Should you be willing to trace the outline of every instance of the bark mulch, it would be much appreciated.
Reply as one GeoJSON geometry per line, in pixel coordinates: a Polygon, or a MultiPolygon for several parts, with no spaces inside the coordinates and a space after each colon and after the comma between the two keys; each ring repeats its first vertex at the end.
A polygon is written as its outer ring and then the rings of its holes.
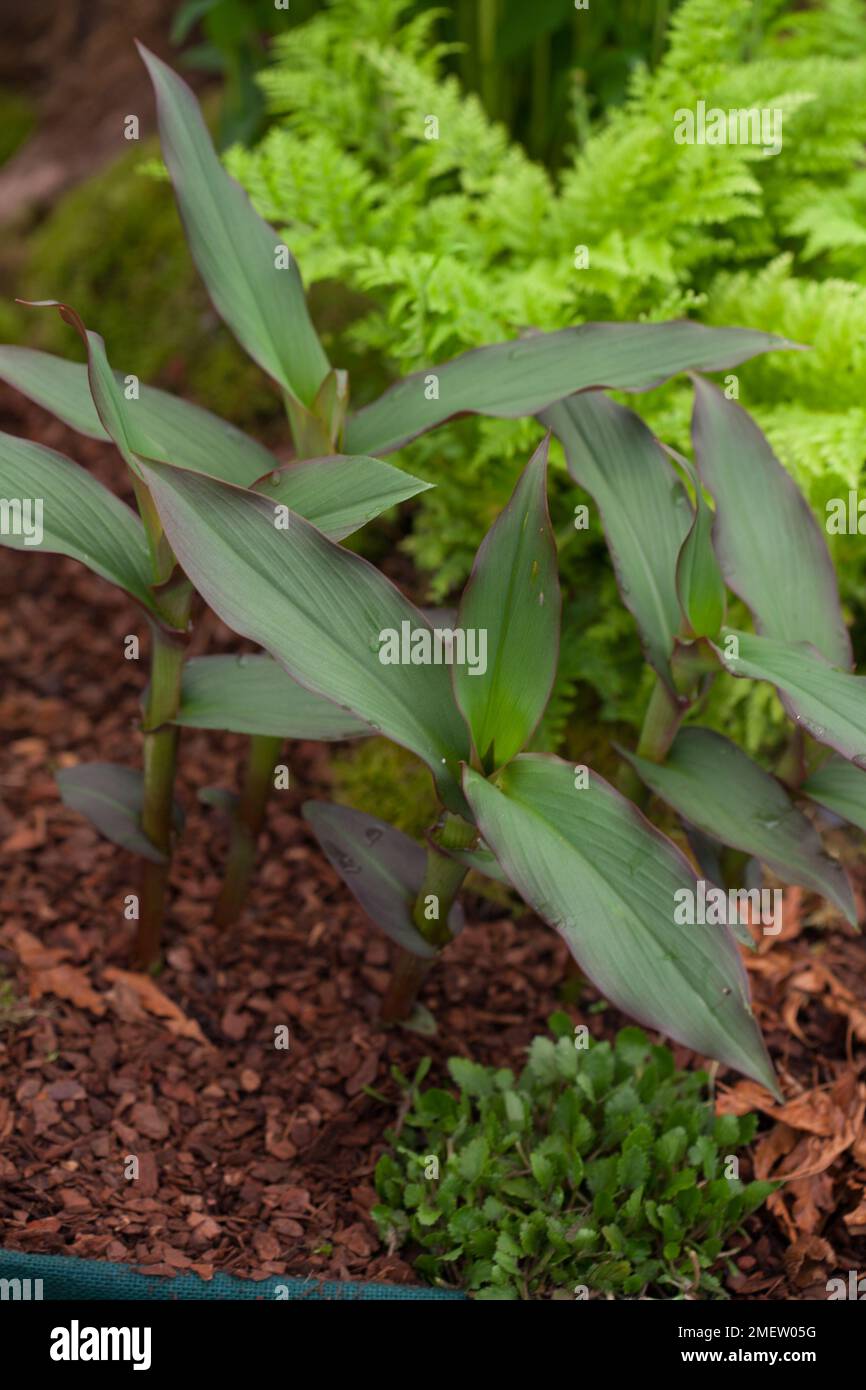
{"type": "MultiPolygon", "coordinates": [[[[370,1087],[399,1099],[390,1067],[409,1071],[429,1052],[440,1080],[450,1054],[519,1069],[528,1042],[559,1003],[569,955],[555,934],[529,915],[516,920],[486,899],[468,897],[468,928],[423,992],[440,1028],[435,1039],[377,1026],[377,1007],[389,975],[389,943],[371,928],[305,830],[298,807],[307,796],[328,796],[328,751],[303,743],[288,750],[292,787],[275,795],[262,845],[262,870],[239,930],[221,937],[209,922],[225,846],[224,826],[195,796],[206,785],[236,786],[245,742],[235,736],[184,731],[178,794],[188,817],[173,869],[165,968],[156,981],[126,969],[133,924],[123,919],[124,898],[137,890],[137,864],[61,805],[52,769],[93,759],[139,764],[138,700],[146,678],[147,624],[128,599],[69,560],[0,549],[0,858],[0,1245],[22,1250],[125,1261],[154,1274],[226,1272],[253,1279],[279,1273],[414,1283],[411,1265],[383,1251],[370,1218],[373,1169],[395,1111],[368,1093],[370,1087]],[[124,660],[124,637],[141,635],[142,661],[124,660]],[[273,1046],[278,1028],[289,1028],[289,1049],[273,1046]],[[125,1178],[130,1155],[139,1159],[138,1181],[125,1178]]],[[[788,1099],[778,1108],[760,1088],[722,1069],[716,1079],[722,1107],[760,1110],[763,1124],[753,1151],[756,1174],[794,1177],[751,1224],[730,1289],[737,1296],[769,1299],[823,1297],[826,1278],[862,1263],[866,1215],[866,1141],[863,1130],[866,1009],[862,942],[817,900],[794,890],[786,894],[786,926],[748,961],[760,1018],[788,1099]]],[[[5,391],[3,428],[60,448],[123,491],[124,473],[107,448],[81,440],[5,391]]],[[[206,614],[197,625],[193,650],[239,650],[238,640],[206,614]]],[[[571,1011],[607,1034],[625,1022],[613,1010],[587,1015],[597,993],[588,985],[571,1011]]]]}

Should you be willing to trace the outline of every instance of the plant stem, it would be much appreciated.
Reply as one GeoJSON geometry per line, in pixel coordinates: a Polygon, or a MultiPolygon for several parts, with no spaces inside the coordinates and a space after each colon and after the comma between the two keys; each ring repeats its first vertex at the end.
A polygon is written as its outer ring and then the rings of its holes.
{"type": "Polygon", "coordinates": [[[664,682],[657,675],[654,686],[646,711],[637,750],[638,755],[658,763],[663,762],[675,737],[684,714],[684,708],[671,693],[664,682]]]}
{"type": "MultiPolygon", "coordinates": [[[[451,909],[468,871],[462,864],[444,852],[449,849],[465,848],[473,843],[477,835],[476,829],[458,816],[447,813],[441,826],[429,836],[425,875],[414,905],[412,916],[413,923],[423,938],[440,951],[453,939],[448,922],[451,909]],[[424,914],[430,898],[436,898],[439,916],[432,921],[424,914]]],[[[381,1006],[380,1017],[383,1023],[399,1022],[409,1017],[415,1004],[418,992],[437,957],[423,958],[401,948],[392,978],[381,1006]]]]}
{"type": "MultiPolygon", "coordinates": [[[[645,713],[637,749],[638,755],[657,763],[663,762],[679,728],[687,706],[678,702],[661,679],[656,674],[655,682],[645,713]]],[[[630,763],[622,762],[617,779],[618,790],[642,807],[648,799],[647,789],[630,763]]]]}
{"type": "Polygon", "coordinates": [[[411,1015],[419,990],[431,968],[436,962],[436,957],[427,959],[416,956],[401,947],[396,964],[380,1009],[380,1021],[385,1024],[391,1024],[403,1021],[411,1015]]]}
{"type": "Polygon", "coordinates": [[[273,773],[284,741],[280,736],[255,735],[250,738],[247,766],[239,801],[232,819],[229,852],[225,876],[213,917],[218,926],[226,927],[237,919],[247,895],[255,865],[257,840],[263,825],[267,800],[273,785],[273,773]]]}
{"type": "MultiPolygon", "coordinates": [[[[162,863],[144,861],[137,936],[135,948],[135,962],[139,969],[151,969],[158,961],[172,846],[173,794],[179,729],[171,722],[179,709],[182,672],[187,644],[182,632],[173,633],[151,622],[151,669],[144,716],[142,831],[165,857],[162,863]]],[[[192,594],[191,586],[184,579],[164,600],[163,607],[169,611],[174,626],[184,629],[188,621],[192,594]]]]}

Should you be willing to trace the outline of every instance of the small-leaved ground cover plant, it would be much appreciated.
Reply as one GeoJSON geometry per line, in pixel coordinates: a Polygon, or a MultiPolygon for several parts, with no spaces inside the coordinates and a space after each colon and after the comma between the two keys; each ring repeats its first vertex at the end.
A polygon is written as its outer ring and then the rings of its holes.
{"type": "MultiPolygon", "coordinates": [[[[66,457],[10,435],[0,439],[0,488],[5,502],[2,543],[70,555],[127,592],[147,615],[151,635],[150,680],[145,700],[143,773],[101,763],[64,770],[61,794],[106,834],[144,859],[136,953],[140,965],[152,965],[157,957],[172,847],[180,817],[173,799],[179,728],[189,724],[249,733],[252,741],[246,782],[234,813],[229,866],[216,917],[225,923],[236,915],[249,881],[256,837],[280,742],[287,737],[341,738],[375,731],[379,711],[348,713],[352,694],[336,662],[324,703],[317,695],[317,677],[296,683],[264,656],[231,673],[225,661],[205,657],[185,668],[196,574],[209,576],[200,591],[217,613],[234,612],[230,566],[218,575],[207,535],[223,504],[260,507],[255,516],[267,519],[269,542],[300,517],[313,525],[319,561],[294,573],[293,600],[309,625],[286,671],[328,667],[332,654],[317,616],[320,605],[342,630],[336,643],[361,640],[370,656],[364,616],[351,605],[336,614],[318,542],[340,540],[380,512],[428,486],[379,457],[459,413],[531,416],[578,390],[604,385],[638,391],[687,368],[722,369],[783,343],[764,333],[679,324],[586,325],[475,351],[419,377],[409,377],[360,411],[350,414],[348,375],[331,366],[310,319],[297,262],[219,163],[193,93],[160,59],[142,50],[157,94],[162,146],[192,254],[216,308],[240,343],[274,383],[286,407],[297,458],[285,466],[255,441],[213,415],[112,369],[103,339],[68,305],[45,299],[78,332],[87,350],[87,366],[21,347],[0,348],[0,376],[84,435],[113,442],[130,471],[139,516],[66,457]],[[183,472],[196,490],[204,550],[183,558],[173,549],[166,488],[183,472]]],[[[454,807],[467,807],[457,784],[456,754],[465,746],[457,711],[437,703],[435,680],[408,720],[381,718],[410,749],[424,749],[454,807]]],[[[238,518],[237,538],[264,602],[272,579],[268,551],[238,518]]],[[[267,652],[283,647],[265,620],[261,644],[267,652]]],[[[236,627],[247,628],[245,587],[236,627]]]]}
{"type": "Polygon", "coordinates": [[[458,1095],[438,1087],[421,1088],[431,1059],[421,1062],[411,1082],[395,1068],[392,1073],[404,1092],[400,1123],[385,1135],[391,1147],[378,1161],[374,1180],[380,1201],[371,1211],[384,1242],[405,1252],[425,1279],[445,1287],[459,1286],[483,1300],[570,1299],[594,1296],[723,1299],[724,1256],[742,1223],[777,1186],[772,1181],[741,1181],[737,1153],[755,1134],[757,1116],[715,1115],[705,1073],[677,1071],[669,1048],[652,1045],[640,1028],[623,1028],[613,1044],[582,1039],[562,1012],[549,1020],[555,1038],[536,1036],[521,1075],[456,1057],[448,1065],[458,1095]]]}

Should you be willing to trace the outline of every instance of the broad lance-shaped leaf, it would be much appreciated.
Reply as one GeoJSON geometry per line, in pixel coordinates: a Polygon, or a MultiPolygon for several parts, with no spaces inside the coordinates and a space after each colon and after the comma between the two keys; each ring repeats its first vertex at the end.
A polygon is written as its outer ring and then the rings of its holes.
{"type": "Polygon", "coordinates": [[[806,816],[793,805],[782,785],[726,738],[708,729],[690,727],[679,732],[664,763],[660,765],[633,754],[624,754],[649,788],[701,831],[765,862],[781,879],[816,891],[835,903],[854,926],[857,918],[851,887],[842,866],[824,853],[819,836],[806,816]]]}
{"type": "Polygon", "coordinates": [[[243,189],[227,174],[215,152],[195,97],[187,85],[162,61],[138,43],[156,92],[162,151],[171,176],[191,252],[216,309],[249,354],[276,382],[309,407],[330,367],[310,319],[298,267],[273,230],[256,213],[243,189]]]}
{"type": "Polygon", "coordinates": [[[142,525],[130,508],[78,465],[50,448],[6,434],[0,434],[0,510],[5,511],[0,531],[0,544],[14,548],[66,555],[87,565],[92,571],[128,592],[150,613],[156,613],[151,591],[148,549],[142,525]]]}
{"type": "Polygon", "coordinates": [[[712,542],[714,514],[706,503],[700,481],[686,459],[672,451],[668,450],[688,475],[694,487],[695,499],[695,513],[691,527],[682,544],[676,567],[676,588],[685,621],[690,632],[696,637],[715,637],[725,620],[726,606],[725,588],[712,542]]]}
{"type": "Polygon", "coordinates": [[[697,879],[687,860],[673,844],[651,826],[634,805],[592,772],[588,786],[576,791],[572,765],[547,755],[521,754],[499,776],[495,785],[467,767],[463,783],[482,835],[524,900],[562,934],[578,963],[607,999],[630,1015],[703,1054],[714,1057],[776,1090],[771,1066],[749,1003],[748,982],[738,951],[727,926],[676,925],[675,913],[685,894],[697,894],[697,879]]]}
{"type": "Polygon", "coordinates": [[[808,643],[787,643],[726,628],[715,651],[725,668],[734,676],[768,681],[774,685],[791,717],[818,742],[828,745],[861,767],[866,768],[866,678],[841,671],[829,665],[819,651],[808,643]]]}
{"type": "Polygon", "coordinates": [[[689,320],[664,323],[590,323],[549,333],[533,333],[521,339],[472,350],[447,363],[423,369],[395,384],[376,401],[348,419],[344,444],[349,453],[385,454],[457,414],[472,413],[504,418],[534,415],[575,392],[596,388],[642,391],[660,385],[670,377],[689,368],[707,371],[724,370],[767,350],[797,347],[786,339],[749,329],[712,328],[689,320]]]}
{"type": "Polygon", "coordinates": [[[546,437],[527,464],[511,499],[482,542],[462,598],[454,641],[465,641],[467,660],[453,666],[456,700],[468,724],[481,764],[488,772],[508,761],[525,746],[544,712],[556,672],[561,605],[557,568],[557,553],[547,505],[546,476],[549,441],[546,437]],[[471,643],[476,648],[474,665],[468,658],[471,643]]]}
{"type": "Polygon", "coordinates": [[[433,486],[377,458],[362,456],[333,455],[282,465],[256,481],[253,488],[274,503],[285,505],[311,522],[333,540],[343,539],[386,510],[433,486]]]}
{"type": "Polygon", "coordinates": [[[671,685],[669,662],[683,620],[676,588],[677,559],[694,513],[683,485],[655,437],[633,412],[612,402],[601,392],[589,392],[566,399],[540,416],[562,442],[570,474],[579,485],[587,490],[597,504],[623,599],[636,620],[649,661],[664,681],[671,685]]]}
{"type": "Polygon", "coordinates": [[[468,733],[456,707],[446,666],[420,663],[436,657],[433,632],[422,613],[368,562],[332,542],[302,517],[289,511],[287,529],[282,529],[283,514],[263,497],[193,473],[150,463],[142,465],[167,535],[182,568],[209,606],[235,631],[262,646],[304,687],[333,701],[428,762],[446,805],[461,814],[467,809],[459,785],[459,762],[469,759],[468,733]]]}
{"type": "Polygon", "coordinates": [[[181,707],[174,722],[182,726],[301,739],[332,741],[368,736],[373,732],[370,727],[338,705],[309,691],[292,679],[270,655],[218,655],[195,658],[185,663],[182,678],[181,707]]]}
{"type": "MultiPolygon", "coordinates": [[[[108,763],[89,763],[58,770],[55,775],[64,804],[88,819],[101,834],[114,843],[153,862],[165,863],[165,856],[147,837],[141,827],[144,785],[142,771],[108,763]]],[[[177,831],[183,828],[183,814],[179,806],[173,803],[173,818],[177,831]]]]}
{"type": "Polygon", "coordinates": [[[205,410],[160,391],[138,385],[136,395],[128,396],[123,374],[110,370],[102,337],[88,330],[71,307],[47,300],[37,307],[55,307],[78,331],[88,351],[88,367],[27,349],[0,347],[0,376],[87,437],[114,441],[131,468],[137,472],[139,456],[208,474],[243,487],[253,487],[301,514],[334,539],[342,539],[385,510],[433,486],[380,459],[366,456],[337,455],[283,464],[250,437],[205,410]]]}
{"type": "Polygon", "coordinates": [[[811,643],[834,665],[849,669],[852,663],[850,644],[840,605],[836,580],[826,542],[803,495],[774,455],[761,430],[738,404],[727,400],[717,388],[698,378],[695,382],[693,433],[695,456],[700,476],[715,502],[714,542],[725,580],[750,608],[758,631],[765,637],[782,641],[811,643]]]}
{"type": "MultiPolygon", "coordinates": [[[[139,384],[138,399],[130,402],[125,421],[133,451],[137,454],[209,474],[241,486],[249,486],[269,470],[280,467],[276,458],[249,436],[205,409],[155,388],[139,384]]],[[[87,366],[27,348],[2,346],[0,350],[0,377],[82,435],[103,441],[110,438],[100,419],[90,389],[87,366]]],[[[117,388],[125,401],[125,377],[118,371],[113,373],[117,388]]]]}
{"type": "MultiPolygon", "coordinates": [[[[424,878],[426,863],[426,852],[407,836],[385,822],[356,809],[324,802],[306,801],[301,810],[327,858],[371,918],[391,939],[416,956],[432,960],[438,951],[424,939],[412,921],[412,910],[424,878]]],[[[447,920],[453,937],[463,928],[463,910],[455,902],[447,920]]]]}
{"type": "Polygon", "coordinates": [[[798,790],[823,807],[866,832],[866,773],[859,767],[843,758],[833,755],[812,773],[798,790]]]}

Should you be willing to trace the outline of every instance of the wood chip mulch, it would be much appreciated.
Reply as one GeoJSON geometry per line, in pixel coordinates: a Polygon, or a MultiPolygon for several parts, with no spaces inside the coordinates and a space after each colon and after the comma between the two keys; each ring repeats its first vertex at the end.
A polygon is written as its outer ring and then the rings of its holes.
{"type": "MultiPolygon", "coordinates": [[[[224,826],[195,796],[203,786],[237,786],[245,741],[234,736],[184,731],[178,794],[188,818],[173,868],[165,968],[155,981],[127,969],[132,924],[123,918],[124,898],[137,888],[135,859],[102,840],[60,802],[52,769],[84,760],[139,763],[138,702],[146,677],[147,624],[128,599],[69,560],[0,549],[0,864],[0,1247],[123,1261],[156,1275],[223,1271],[253,1280],[279,1274],[416,1283],[410,1264],[382,1250],[370,1217],[373,1169],[399,1096],[389,1068],[409,1071],[429,1052],[440,1082],[450,1054],[519,1069],[528,1043],[559,1003],[569,964],[565,947],[546,926],[479,898],[466,899],[469,927],[428,981],[423,997],[440,1025],[435,1039],[377,1026],[377,1007],[389,975],[389,944],[366,921],[306,832],[297,807],[309,796],[328,796],[328,751],[313,744],[288,749],[292,789],[276,794],[262,842],[262,870],[239,930],[221,937],[209,922],[225,846],[224,826]],[[124,660],[124,637],[141,636],[142,661],[124,660]],[[274,1048],[277,1028],[289,1028],[289,1049],[274,1048]],[[131,1156],[138,1159],[138,1180],[127,1178],[131,1156]]],[[[785,1088],[785,1106],[731,1071],[717,1073],[721,1108],[760,1111],[763,1123],[753,1150],[754,1172],[791,1181],[752,1222],[730,1286],[735,1296],[770,1299],[824,1297],[824,1281],[841,1269],[862,1267],[866,1214],[866,1140],[864,1136],[866,1001],[863,942],[815,899],[792,889],[786,894],[785,929],[748,961],[761,1023],[785,1088]]],[[[124,472],[106,447],[80,440],[11,393],[1,392],[2,427],[59,448],[123,491],[124,472]]],[[[194,650],[239,650],[238,640],[205,614],[194,635],[194,650]]],[[[588,986],[572,1011],[608,1035],[625,1021],[612,1010],[585,1015],[597,994],[588,986]]],[[[862,910],[864,876],[855,845],[840,845],[853,860],[862,910]]]]}

